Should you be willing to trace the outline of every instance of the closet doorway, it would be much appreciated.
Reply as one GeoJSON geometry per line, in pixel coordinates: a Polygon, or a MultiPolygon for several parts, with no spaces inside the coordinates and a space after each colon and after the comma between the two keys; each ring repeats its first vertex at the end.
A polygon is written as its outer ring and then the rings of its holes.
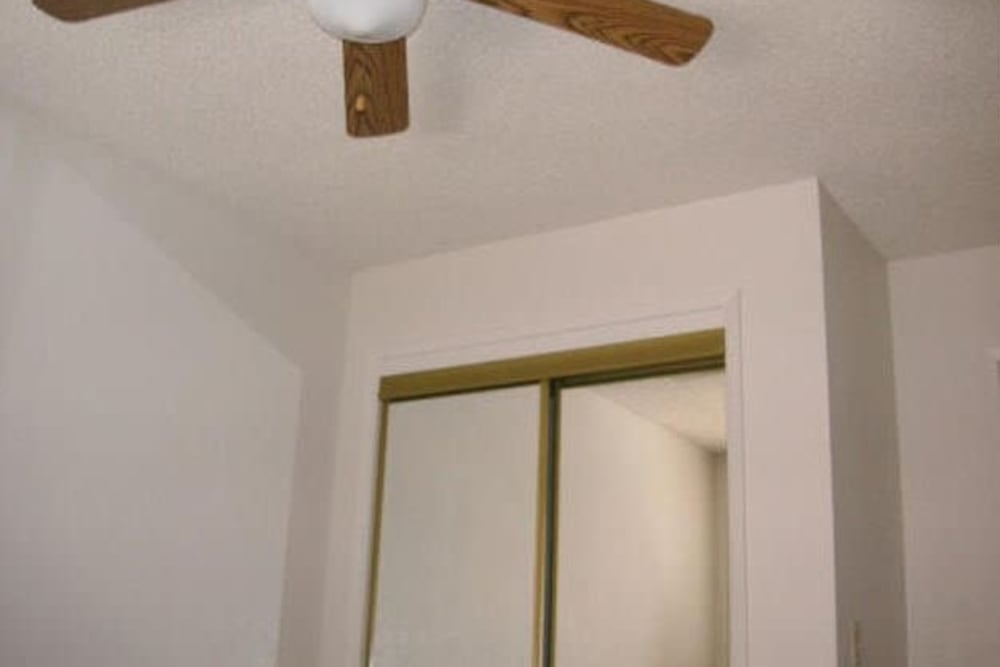
{"type": "Polygon", "coordinates": [[[710,331],[382,378],[380,390],[381,405],[365,664],[371,667],[595,667],[621,663],[637,667],[729,667],[729,529],[723,331],[710,331]]]}

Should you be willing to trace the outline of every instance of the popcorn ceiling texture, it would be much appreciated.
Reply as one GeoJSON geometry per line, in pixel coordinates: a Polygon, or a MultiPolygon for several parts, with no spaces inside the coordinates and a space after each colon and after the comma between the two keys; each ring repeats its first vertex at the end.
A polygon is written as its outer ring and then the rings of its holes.
{"type": "Polygon", "coordinates": [[[882,252],[895,258],[1000,242],[1000,5],[994,0],[844,0],[834,3],[823,0],[690,0],[681,6],[714,18],[718,31],[704,53],[689,66],[676,70],[460,0],[435,0],[409,48],[413,128],[403,136],[353,141],[344,135],[340,47],[314,26],[302,2],[279,0],[181,0],[88,24],[65,26],[42,16],[25,0],[0,5],[0,96],[244,211],[249,222],[270,224],[327,260],[357,267],[654,208],[816,174],[882,252]]]}

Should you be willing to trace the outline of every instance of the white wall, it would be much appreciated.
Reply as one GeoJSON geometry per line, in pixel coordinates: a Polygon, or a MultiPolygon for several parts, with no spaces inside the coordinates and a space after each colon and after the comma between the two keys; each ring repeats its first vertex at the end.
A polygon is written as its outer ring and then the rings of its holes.
{"type": "Polygon", "coordinates": [[[604,667],[617,664],[644,667],[679,665],[687,667],[725,667],[725,660],[717,662],[719,644],[726,645],[722,635],[725,630],[718,604],[719,552],[729,545],[716,525],[725,515],[717,507],[725,497],[716,484],[717,460],[726,456],[693,444],[583,386],[562,391],[560,403],[560,466],[559,549],[555,654],[557,664],[570,667],[604,667]]]}
{"type": "Polygon", "coordinates": [[[263,235],[241,215],[178,187],[103,148],[67,136],[6,102],[0,105],[0,478],[0,662],[23,665],[275,665],[282,607],[281,655],[285,664],[307,664],[316,656],[324,545],[330,472],[329,444],[337,373],[340,284],[282,240],[263,235]]]}
{"type": "Polygon", "coordinates": [[[740,535],[746,515],[746,559],[734,548],[734,667],[833,667],[836,661],[833,517],[818,187],[812,180],[475,248],[362,272],[353,279],[346,362],[336,453],[324,665],[360,665],[376,414],[376,382],[381,373],[508,357],[728,324],[731,383],[737,389],[728,419],[746,453],[730,450],[737,487],[745,478],[746,496],[735,494],[734,534],[740,535]]]}
{"type": "Polygon", "coordinates": [[[974,250],[892,263],[890,269],[902,463],[911,667],[994,667],[1000,654],[1000,487],[1000,385],[996,361],[990,359],[988,349],[1000,348],[1000,245],[974,250]]]}
{"type": "Polygon", "coordinates": [[[901,505],[887,264],[829,196],[822,194],[823,250],[829,370],[837,574],[838,628],[842,666],[855,667],[852,655],[864,665],[884,667],[904,667],[907,662],[907,648],[901,505]]]}

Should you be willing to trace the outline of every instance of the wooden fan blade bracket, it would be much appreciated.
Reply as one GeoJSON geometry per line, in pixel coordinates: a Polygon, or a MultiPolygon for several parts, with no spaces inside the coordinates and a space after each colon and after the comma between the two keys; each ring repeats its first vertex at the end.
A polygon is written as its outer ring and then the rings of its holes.
{"type": "Polygon", "coordinates": [[[401,132],[409,126],[409,114],[406,47],[405,38],[381,44],[367,44],[345,41],[343,45],[344,75],[347,131],[352,137],[372,137],[401,132]]]}

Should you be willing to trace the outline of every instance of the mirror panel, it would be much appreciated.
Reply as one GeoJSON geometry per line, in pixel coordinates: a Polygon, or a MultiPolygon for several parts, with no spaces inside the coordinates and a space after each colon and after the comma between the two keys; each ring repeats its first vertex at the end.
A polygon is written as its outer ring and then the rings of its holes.
{"type": "Polygon", "coordinates": [[[637,667],[725,667],[729,664],[728,619],[728,506],[725,440],[723,371],[718,370],[565,388],[560,392],[557,586],[555,608],[555,664],[561,667],[605,667],[610,664],[637,667]]]}
{"type": "Polygon", "coordinates": [[[527,386],[389,403],[384,446],[381,530],[369,664],[375,667],[506,667],[531,665],[535,641],[535,628],[540,395],[539,385],[527,386]]]}

